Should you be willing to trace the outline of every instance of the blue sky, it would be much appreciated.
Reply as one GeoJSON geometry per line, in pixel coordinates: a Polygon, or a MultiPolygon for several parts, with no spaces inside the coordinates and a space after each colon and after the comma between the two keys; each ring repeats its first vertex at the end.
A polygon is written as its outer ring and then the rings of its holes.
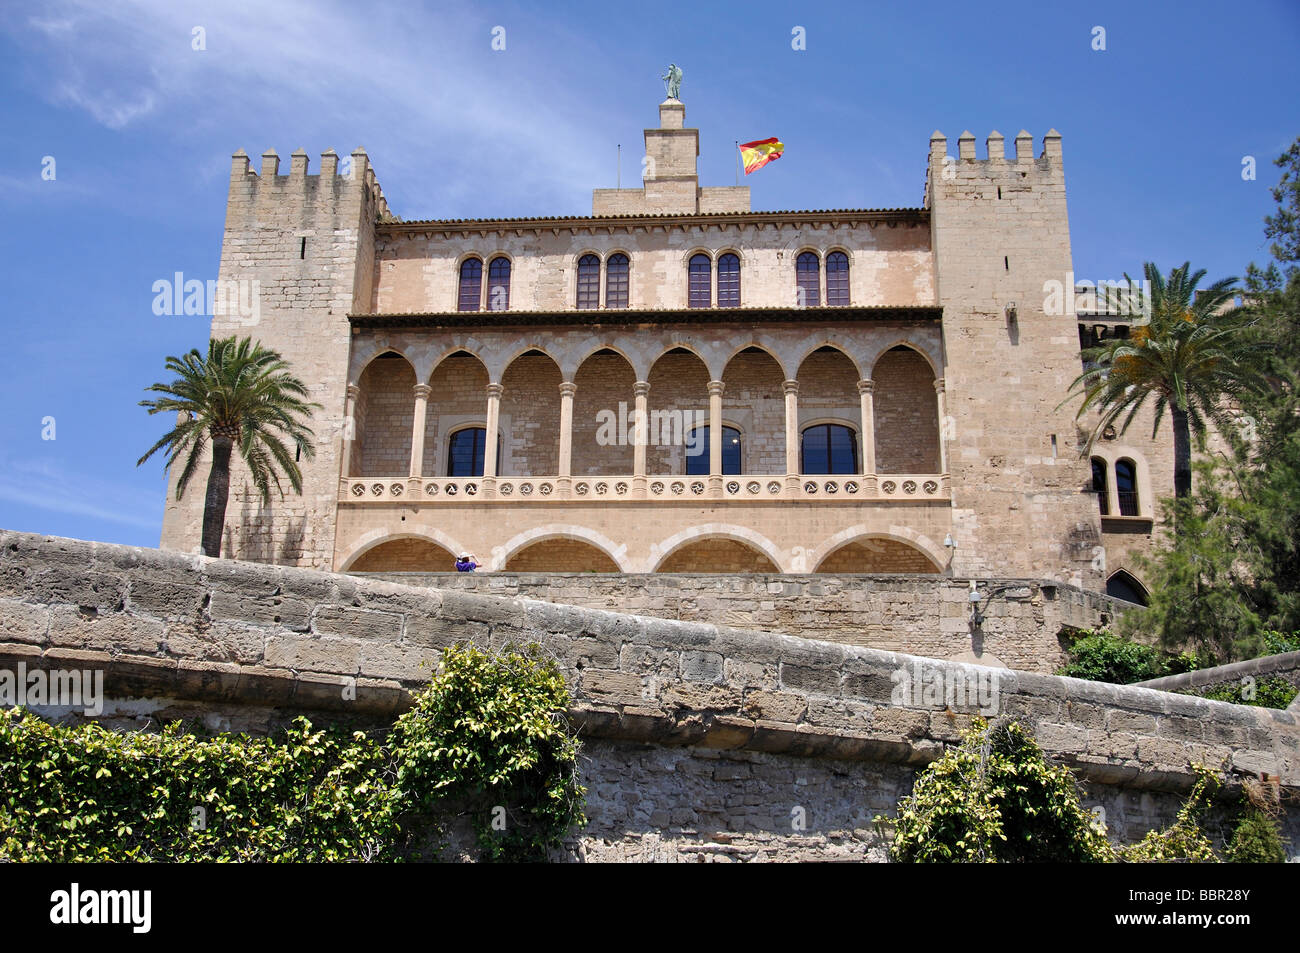
{"type": "Polygon", "coordinates": [[[616,144],[623,144],[623,184],[636,184],[643,128],[656,123],[662,71],[671,60],[683,67],[688,124],[701,130],[701,184],[733,183],[736,141],[779,136],[786,156],[749,178],[755,209],[919,206],[930,133],[973,131],[981,154],[987,133],[1062,132],[1076,275],[1115,279],[1153,259],[1166,269],[1187,259],[1221,278],[1267,257],[1261,221],[1272,209],[1273,161],[1300,132],[1299,2],[1151,3],[693,3],[397,4],[283,0],[198,4],[161,0],[57,0],[0,8],[0,260],[3,264],[4,344],[0,349],[0,527],[151,546],[158,545],[165,489],[161,462],[134,466],[164,425],[136,405],[145,386],[162,377],[165,356],[205,345],[207,318],[154,316],[152,282],[178,272],[205,280],[217,276],[230,153],[306,148],[316,172],[321,151],[367,148],[393,210],[407,219],[590,213],[590,189],[615,185],[616,144]],[[1242,157],[1257,158],[1257,180],[1242,180],[1242,157]],[[496,26],[505,27],[505,51],[491,49],[496,26]],[[806,50],[791,49],[796,25],[806,32],[806,50]],[[1096,26],[1105,28],[1105,51],[1092,50],[1096,26]],[[41,439],[45,417],[54,417],[55,440],[41,439]],[[54,179],[41,177],[46,156],[54,158],[54,179]],[[192,49],[199,26],[207,49],[192,49]]]}

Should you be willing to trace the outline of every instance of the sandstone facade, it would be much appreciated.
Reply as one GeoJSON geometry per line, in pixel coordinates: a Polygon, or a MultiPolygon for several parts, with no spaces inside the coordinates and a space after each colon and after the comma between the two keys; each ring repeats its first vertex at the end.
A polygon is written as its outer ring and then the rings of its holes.
{"type": "MultiPolygon", "coordinates": [[[[1171,450],[1134,430],[1096,450],[1113,474],[1117,461],[1133,461],[1137,483],[1137,515],[1101,514],[1071,406],[1059,406],[1080,365],[1080,314],[1054,312],[1044,296],[1045,283],[1073,281],[1060,136],[1016,136],[1011,156],[996,133],[979,159],[972,135],[962,134],[953,157],[943,136],[932,137],[924,205],[910,209],[753,212],[747,188],[700,188],[696,172],[697,135],[671,100],[647,135],[643,187],[594,192],[592,217],[400,221],[391,214],[364,152],[323,156],[320,175],[307,175],[307,155],[295,152],[286,176],[275,153],[264,154],[259,176],[240,152],[233,165],[220,279],[258,281],[259,314],[214,318],[212,334],[251,333],[284,354],[324,407],[313,423],[319,454],[304,466],[304,493],[261,506],[236,467],[223,552],[236,558],[336,570],[441,571],[459,551],[474,551],[485,570],[635,572],[912,572],[969,578],[1032,577],[1101,591],[1119,569],[1140,589],[1141,571],[1129,554],[1148,551],[1161,518],[1155,499],[1171,490],[1171,450]]],[[[201,530],[202,493],[175,502],[169,489],[162,546],[194,552],[201,530]]]]}

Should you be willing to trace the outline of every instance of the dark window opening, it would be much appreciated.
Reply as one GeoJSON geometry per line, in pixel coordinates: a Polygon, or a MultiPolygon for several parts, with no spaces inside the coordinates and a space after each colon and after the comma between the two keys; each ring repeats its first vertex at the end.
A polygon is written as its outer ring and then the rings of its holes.
{"type": "Polygon", "coordinates": [[[1125,516],[1139,516],[1139,503],[1136,485],[1136,466],[1131,460],[1123,459],[1116,462],[1115,469],[1116,486],[1120,515],[1125,516]]]}
{"type": "MultiPolygon", "coordinates": [[[[688,446],[686,456],[686,475],[708,475],[710,471],[711,444],[710,427],[706,425],[693,431],[695,441],[694,446],[688,446]],[[699,451],[693,453],[693,448],[699,451]]],[[[721,473],[725,475],[738,474],[742,472],[741,466],[742,448],[740,431],[735,428],[723,426],[722,466],[721,473]]]]}
{"type": "Polygon", "coordinates": [[[1105,461],[1099,458],[1092,458],[1091,464],[1092,468],[1092,490],[1098,494],[1098,503],[1101,516],[1109,516],[1109,506],[1107,476],[1107,470],[1105,461]]]}
{"type": "Polygon", "coordinates": [[[831,424],[811,426],[803,431],[801,451],[802,473],[819,475],[830,474],[852,474],[857,472],[857,452],[855,432],[847,426],[831,424]]]}
{"type": "Polygon", "coordinates": [[[300,259],[305,259],[306,238],[304,236],[301,240],[300,249],[300,259]]]}
{"type": "Polygon", "coordinates": [[[451,434],[448,459],[447,475],[452,477],[471,476],[482,476],[484,472],[484,458],[486,431],[483,427],[468,427],[451,434]]]}

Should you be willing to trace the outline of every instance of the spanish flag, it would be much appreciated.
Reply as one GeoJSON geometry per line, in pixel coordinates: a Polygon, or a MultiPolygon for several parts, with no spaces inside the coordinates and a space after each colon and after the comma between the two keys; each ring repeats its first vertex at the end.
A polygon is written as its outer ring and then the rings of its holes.
{"type": "Polygon", "coordinates": [[[785,145],[776,138],[768,138],[739,145],[746,175],[781,157],[785,145]]]}

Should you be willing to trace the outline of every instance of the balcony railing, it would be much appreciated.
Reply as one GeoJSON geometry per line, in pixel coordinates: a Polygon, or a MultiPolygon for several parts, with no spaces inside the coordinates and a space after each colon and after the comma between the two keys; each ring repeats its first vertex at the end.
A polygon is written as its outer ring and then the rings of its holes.
{"type": "Polygon", "coordinates": [[[882,501],[949,501],[949,477],[945,474],[803,475],[791,479],[784,475],[660,476],[495,477],[405,477],[395,476],[347,477],[342,480],[340,501],[350,503],[389,503],[414,500],[450,504],[491,499],[499,501],[578,501],[661,500],[665,502],[709,500],[753,501],[790,500],[836,502],[844,499],[882,501]]]}

